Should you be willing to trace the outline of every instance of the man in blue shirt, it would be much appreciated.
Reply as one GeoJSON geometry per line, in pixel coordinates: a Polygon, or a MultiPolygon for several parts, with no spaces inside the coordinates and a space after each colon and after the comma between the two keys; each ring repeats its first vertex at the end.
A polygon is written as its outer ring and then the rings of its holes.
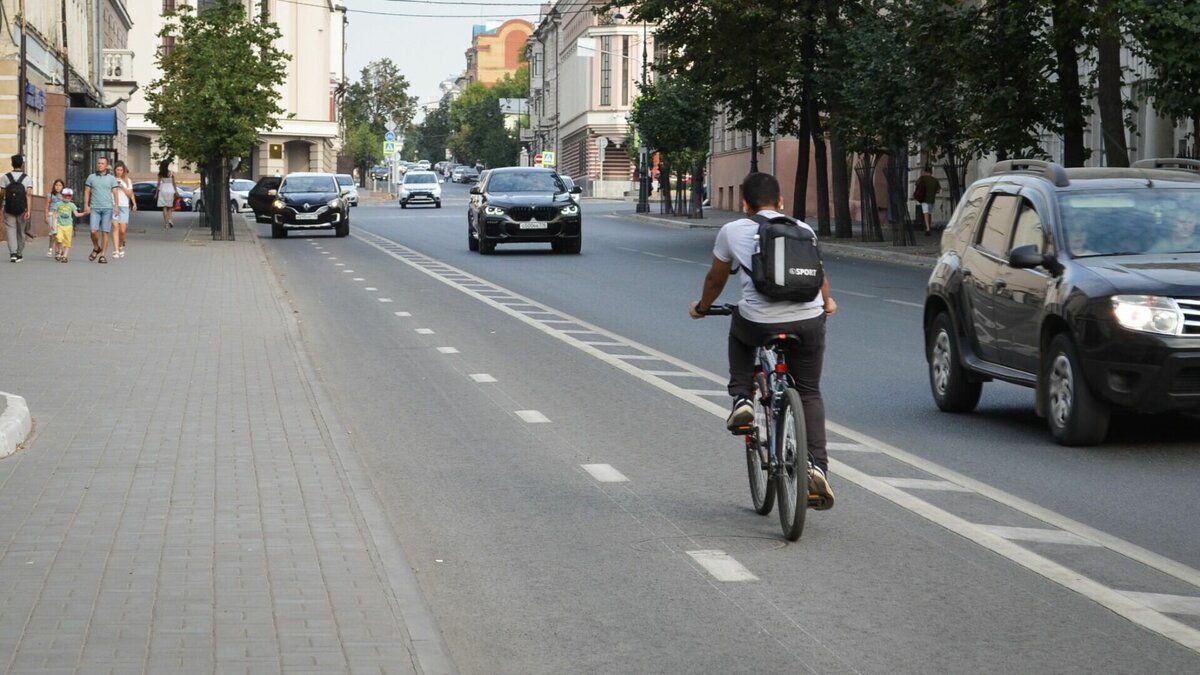
{"type": "Polygon", "coordinates": [[[108,159],[102,156],[97,159],[96,171],[86,179],[84,194],[84,214],[89,216],[90,233],[93,244],[93,251],[89,256],[89,261],[96,260],[99,255],[98,263],[108,263],[104,254],[108,243],[108,237],[112,230],[112,219],[115,193],[118,183],[108,170],[108,159]]]}

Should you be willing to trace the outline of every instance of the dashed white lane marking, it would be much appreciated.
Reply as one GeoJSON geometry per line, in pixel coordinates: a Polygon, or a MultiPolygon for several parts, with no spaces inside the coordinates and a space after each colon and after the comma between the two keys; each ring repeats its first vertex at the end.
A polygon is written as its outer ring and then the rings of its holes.
{"type": "Polygon", "coordinates": [[[670,257],[667,259],[677,262],[699,265],[703,265],[706,263],[701,263],[696,261],[674,257],[670,257]]]}
{"type": "Polygon", "coordinates": [[[534,424],[548,423],[551,421],[543,414],[536,410],[518,410],[514,413],[524,421],[524,422],[534,424]]]}
{"type": "Polygon", "coordinates": [[[977,526],[991,533],[1009,540],[1097,547],[1099,544],[1065,531],[1045,528],[1035,528],[977,524],[977,526]]]}
{"type": "Polygon", "coordinates": [[[330,252],[326,251],[322,251],[320,252],[324,255],[330,255],[330,252]]]}
{"type": "Polygon", "coordinates": [[[390,303],[394,301],[390,298],[381,297],[377,299],[379,300],[378,301],[382,303],[390,303]]]}
{"type": "Polygon", "coordinates": [[[829,442],[827,445],[827,450],[858,452],[878,452],[878,450],[869,446],[858,443],[829,442]]]}
{"type": "Polygon", "coordinates": [[[598,482],[628,482],[628,478],[623,474],[609,464],[585,464],[581,467],[593,476],[598,482]]]}
{"type": "Polygon", "coordinates": [[[330,256],[329,260],[337,260],[337,257],[330,256]]]}
{"type": "Polygon", "coordinates": [[[365,281],[365,279],[360,277],[356,277],[351,280],[355,281],[365,281]]]}
{"type": "Polygon", "coordinates": [[[841,294],[848,295],[856,297],[869,298],[873,298],[877,297],[876,295],[840,289],[833,290],[833,294],[841,294]]]}
{"type": "Polygon", "coordinates": [[[609,341],[595,341],[583,340],[584,343],[589,345],[596,346],[625,346],[625,343],[621,342],[609,341]]]}
{"type": "Polygon", "coordinates": [[[339,263],[341,262],[337,263],[336,262],[335,266],[345,266],[345,263],[339,263]]]}
{"type": "Polygon", "coordinates": [[[346,269],[348,270],[343,270],[343,273],[348,273],[352,274],[356,272],[354,270],[346,269]]]}
{"type": "Polygon", "coordinates": [[[757,577],[737,561],[721,550],[695,550],[686,553],[709,573],[713,578],[719,581],[729,582],[758,581],[757,577]]]}
{"type": "Polygon", "coordinates": [[[1161,612],[1169,614],[1200,615],[1200,597],[1127,591],[1121,591],[1121,593],[1161,612]]]}
{"type": "Polygon", "coordinates": [[[641,254],[653,257],[662,258],[666,258],[667,256],[660,254],[644,251],[640,251],[641,254]]]}
{"type": "Polygon", "coordinates": [[[652,355],[625,355],[611,355],[613,358],[623,360],[661,360],[660,357],[652,355]]]}
{"type": "Polygon", "coordinates": [[[484,373],[478,373],[476,374],[470,374],[469,376],[474,382],[479,383],[493,383],[498,381],[494,376],[484,373]]]}
{"type": "Polygon", "coordinates": [[[375,287],[364,287],[364,289],[362,290],[369,291],[376,291],[379,289],[375,287]]]}
{"type": "Polygon", "coordinates": [[[890,299],[885,299],[885,302],[905,306],[919,308],[923,308],[924,305],[917,303],[905,301],[890,299]]]}
{"type": "Polygon", "coordinates": [[[459,353],[459,349],[452,347],[438,347],[437,350],[439,353],[446,354],[455,354],[459,353]]]}
{"type": "Polygon", "coordinates": [[[971,492],[971,490],[947,481],[939,480],[922,479],[891,477],[879,477],[878,479],[891,486],[903,489],[934,490],[939,491],[966,492],[971,492]]]}
{"type": "Polygon", "coordinates": [[[435,331],[433,329],[425,328],[419,328],[415,329],[416,334],[429,335],[435,334],[435,331]]]}
{"type": "Polygon", "coordinates": [[[410,317],[412,316],[410,312],[402,311],[396,311],[398,312],[394,312],[394,315],[398,317],[410,317]]]}

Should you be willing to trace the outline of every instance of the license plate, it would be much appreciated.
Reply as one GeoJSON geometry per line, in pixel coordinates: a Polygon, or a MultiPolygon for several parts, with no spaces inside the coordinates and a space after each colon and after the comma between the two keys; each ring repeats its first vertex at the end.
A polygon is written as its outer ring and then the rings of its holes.
{"type": "Polygon", "coordinates": [[[549,225],[545,222],[537,221],[529,221],[520,223],[520,229],[546,229],[549,225]]]}
{"type": "Polygon", "coordinates": [[[300,213],[295,216],[297,221],[312,221],[317,220],[319,214],[309,213],[300,213]]]}

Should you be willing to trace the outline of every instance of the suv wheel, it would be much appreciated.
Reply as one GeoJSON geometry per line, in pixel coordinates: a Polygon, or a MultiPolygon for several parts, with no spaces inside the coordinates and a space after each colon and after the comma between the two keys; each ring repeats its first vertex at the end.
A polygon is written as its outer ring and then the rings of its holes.
{"type": "Polygon", "coordinates": [[[474,237],[473,232],[469,226],[468,231],[468,245],[469,251],[475,252],[479,251],[479,241],[474,237]]]}
{"type": "Polygon", "coordinates": [[[940,410],[954,413],[972,411],[978,403],[982,390],[982,382],[968,380],[967,373],[961,364],[959,350],[952,322],[948,314],[941,312],[934,320],[927,347],[927,356],[931,389],[935,402],[940,410]]]}
{"type": "Polygon", "coordinates": [[[1093,395],[1085,380],[1076,349],[1068,334],[1059,334],[1051,341],[1049,351],[1045,359],[1044,386],[1045,409],[1052,434],[1061,444],[1069,446],[1089,446],[1101,443],[1107,435],[1110,418],[1108,407],[1093,395]]]}
{"type": "Polygon", "coordinates": [[[341,238],[348,237],[350,226],[349,219],[344,219],[335,226],[335,236],[341,238]]]}
{"type": "Polygon", "coordinates": [[[488,255],[493,254],[496,246],[495,242],[489,240],[481,234],[478,243],[478,250],[481,255],[488,255]]]}
{"type": "Polygon", "coordinates": [[[278,224],[272,223],[271,228],[272,234],[272,238],[285,238],[287,235],[286,229],[278,224]]]}

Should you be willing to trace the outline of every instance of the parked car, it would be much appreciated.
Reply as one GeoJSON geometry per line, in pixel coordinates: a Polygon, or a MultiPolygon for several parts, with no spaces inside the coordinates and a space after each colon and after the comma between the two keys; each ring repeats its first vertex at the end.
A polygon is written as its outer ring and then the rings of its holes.
{"type": "Polygon", "coordinates": [[[1138,161],[1133,168],[1066,169],[1052,162],[1017,160],[999,162],[991,176],[971,184],[942,236],[941,256],[928,282],[924,321],[931,390],[940,410],[966,413],[977,406],[984,382],[999,380],[1034,388],[1036,413],[1047,419],[1053,436],[1063,445],[1092,445],[1104,441],[1114,407],[1141,413],[1200,410],[1200,161],[1171,159],[1138,161]]]}
{"type": "Polygon", "coordinates": [[[567,188],[572,200],[578,203],[582,193],[573,191],[576,186],[573,180],[570,176],[564,176],[560,175],[560,178],[567,188]]]}
{"type": "MultiPolygon", "coordinates": [[[[141,181],[133,184],[134,198],[139,211],[161,211],[157,204],[157,181],[141,181]]],[[[194,195],[192,189],[177,185],[176,189],[181,201],[181,207],[177,211],[193,211],[194,195]]]]}
{"type": "Polygon", "coordinates": [[[437,175],[431,171],[412,170],[406,174],[399,188],[399,203],[402,208],[407,208],[409,204],[420,203],[432,204],[437,208],[441,208],[441,188],[437,175]]]}
{"type": "Polygon", "coordinates": [[[418,160],[416,163],[416,167],[417,169],[426,171],[431,170],[431,163],[427,160],[418,160]]]}
{"type": "Polygon", "coordinates": [[[345,193],[347,204],[351,207],[357,206],[359,202],[359,194],[352,175],[348,174],[335,174],[339,186],[345,193]]]}
{"type": "MultiPolygon", "coordinates": [[[[255,182],[245,179],[230,179],[229,184],[229,197],[230,209],[234,212],[252,211],[248,199],[248,193],[255,186],[255,182]]],[[[194,191],[193,202],[193,208],[197,211],[205,211],[207,206],[204,200],[204,191],[198,188],[194,191]]]]}
{"type": "Polygon", "coordinates": [[[269,192],[274,199],[271,210],[272,236],[276,238],[286,237],[289,230],[298,229],[334,229],[337,237],[346,237],[349,232],[349,208],[333,173],[288,173],[277,189],[269,192]]]}
{"type": "Polygon", "coordinates": [[[263,176],[258,180],[253,188],[248,193],[247,200],[255,215],[256,222],[271,222],[272,205],[275,200],[274,193],[282,182],[282,178],[277,176],[263,176]]]}
{"type": "Polygon", "coordinates": [[[475,168],[463,165],[459,165],[453,169],[451,180],[455,183],[473,183],[478,181],[479,177],[479,173],[475,168]]]}
{"type": "Polygon", "coordinates": [[[571,199],[571,193],[553,170],[529,167],[509,167],[489,170],[485,181],[471,188],[471,196],[477,197],[468,216],[468,249],[489,255],[499,243],[549,242],[554,252],[578,254],[581,250],[582,234],[582,218],[580,206],[571,199]]]}
{"type": "Polygon", "coordinates": [[[379,181],[384,181],[388,179],[390,175],[390,168],[384,165],[375,165],[370,171],[370,176],[379,181]]]}

